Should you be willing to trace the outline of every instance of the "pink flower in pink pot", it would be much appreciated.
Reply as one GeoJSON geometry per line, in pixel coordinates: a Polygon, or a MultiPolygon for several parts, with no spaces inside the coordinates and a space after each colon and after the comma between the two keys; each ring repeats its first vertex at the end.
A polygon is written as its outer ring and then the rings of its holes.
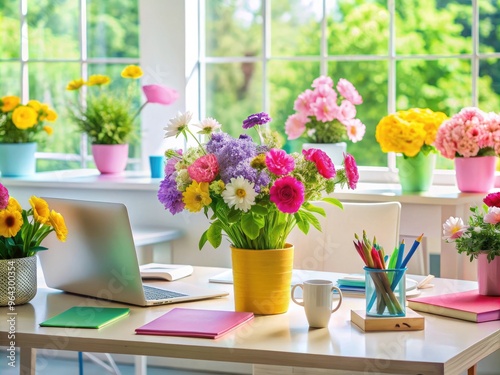
{"type": "Polygon", "coordinates": [[[308,117],[300,113],[297,113],[289,116],[285,123],[285,132],[288,136],[288,139],[291,140],[299,138],[306,130],[305,124],[309,121],[308,117]]]}
{"type": "Polygon", "coordinates": [[[498,207],[489,207],[487,212],[484,217],[484,222],[487,223],[495,225],[496,224],[500,223],[500,208],[498,207]]]}
{"type": "Polygon", "coordinates": [[[270,201],[276,204],[276,205],[281,212],[293,214],[299,210],[305,198],[305,189],[303,183],[290,176],[286,176],[279,179],[277,179],[270,189],[270,201]]]}
{"type": "Polygon", "coordinates": [[[215,178],[219,172],[219,167],[216,156],[212,154],[208,154],[200,157],[191,164],[188,168],[188,173],[190,178],[198,182],[212,182],[215,178]]]}
{"type": "Polygon", "coordinates": [[[148,85],[144,85],[142,88],[145,95],[148,103],[155,103],[165,105],[169,105],[173,103],[178,99],[179,95],[177,91],[173,89],[159,85],[152,84],[148,85]]]}
{"type": "Polygon", "coordinates": [[[500,192],[495,192],[497,193],[491,193],[486,196],[483,200],[484,203],[489,207],[500,207],[500,192]]]}

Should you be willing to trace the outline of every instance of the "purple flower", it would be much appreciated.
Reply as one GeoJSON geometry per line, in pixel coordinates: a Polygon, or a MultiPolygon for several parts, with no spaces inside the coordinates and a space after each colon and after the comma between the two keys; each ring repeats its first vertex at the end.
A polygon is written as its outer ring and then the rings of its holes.
{"type": "Polygon", "coordinates": [[[271,120],[270,116],[266,113],[265,112],[261,112],[256,114],[250,115],[247,119],[243,121],[243,127],[244,129],[248,129],[253,127],[256,125],[262,125],[266,124],[271,121],[271,120]]]}
{"type": "Polygon", "coordinates": [[[177,185],[175,179],[177,173],[174,173],[169,176],[165,177],[165,179],[160,183],[160,187],[157,196],[160,202],[164,205],[165,209],[167,209],[174,215],[180,212],[184,209],[184,203],[182,200],[182,193],[177,189],[177,185]]]}

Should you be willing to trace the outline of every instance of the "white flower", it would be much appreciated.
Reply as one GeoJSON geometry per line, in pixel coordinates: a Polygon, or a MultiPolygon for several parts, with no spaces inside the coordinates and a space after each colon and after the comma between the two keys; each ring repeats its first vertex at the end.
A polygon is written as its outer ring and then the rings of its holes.
{"type": "Polygon", "coordinates": [[[466,226],[461,218],[451,217],[443,224],[443,240],[452,242],[456,239],[461,237],[468,227],[466,226]]]}
{"type": "Polygon", "coordinates": [[[200,134],[210,134],[214,132],[216,130],[221,128],[221,125],[216,119],[212,118],[207,118],[203,120],[198,124],[193,125],[201,129],[200,134]]]}
{"type": "Polygon", "coordinates": [[[498,207],[489,207],[488,210],[487,214],[484,217],[484,222],[487,223],[495,225],[496,224],[500,222],[500,208],[498,207]]]}
{"type": "Polygon", "coordinates": [[[193,113],[189,111],[184,113],[178,112],[178,115],[175,117],[170,119],[166,127],[162,128],[166,131],[164,138],[167,138],[172,136],[176,136],[182,132],[188,125],[191,120],[193,113]]]}
{"type": "Polygon", "coordinates": [[[231,178],[230,183],[226,185],[226,189],[222,192],[222,196],[226,204],[230,207],[234,206],[242,211],[247,212],[255,202],[255,198],[257,194],[254,189],[254,183],[251,183],[243,178],[244,177],[240,176],[236,178],[231,178]]]}

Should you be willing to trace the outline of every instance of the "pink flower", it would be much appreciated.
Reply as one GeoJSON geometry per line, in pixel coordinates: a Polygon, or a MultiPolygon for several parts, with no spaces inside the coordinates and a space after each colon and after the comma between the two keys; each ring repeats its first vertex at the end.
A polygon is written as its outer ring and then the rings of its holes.
{"type": "Polygon", "coordinates": [[[484,217],[484,222],[487,223],[495,225],[496,224],[500,223],[500,208],[498,207],[489,207],[487,212],[484,217]]]}
{"type": "Polygon", "coordinates": [[[500,207],[500,192],[495,192],[497,193],[491,193],[486,196],[483,200],[484,203],[489,207],[500,207]]]}
{"type": "Polygon", "coordinates": [[[284,150],[273,148],[266,155],[266,164],[270,172],[271,172],[279,176],[285,175],[292,171],[295,167],[295,162],[292,156],[287,154],[284,150]]]}
{"type": "Polygon", "coordinates": [[[328,155],[323,151],[318,149],[310,148],[312,149],[302,150],[302,152],[306,160],[313,162],[316,166],[319,172],[323,177],[327,179],[334,178],[336,174],[335,166],[328,155]]]}
{"type": "Polygon", "coordinates": [[[349,154],[344,154],[344,164],[346,177],[348,181],[349,188],[352,189],[356,189],[357,183],[359,179],[359,176],[357,164],[353,156],[349,154]]]}
{"type": "Polygon", "coordinates": [[[309,121],[308,117],[300,113],[296,113],[289,116],[285,123],[285,132],[288,136],[288,139],[291,140],[299,138],[306,130],[305,124],[309,121]]]}
{"type": "Polygon", "coordinates": [[[341,78],[338,82],[336,87],[339,92],[342,96],[353,104],[356,105],[362,104],[363,102],[362,98],[351,82],[343,78],[341,78]]]}
{"type": "Polygon", "coordinates": [[[366,131],[366,126],[358,119],[353,119],[349,120],[343,121],[343,124],[346,126],[348,138],[354,143],[358,141],[362,140],[366,131]]]}
{"type": "Polygon", "coordinates": [[[219,167],[216,156],[212,154],[208,154],[203,156],[199,158],[192,164],[188,168],[188,173],[190,178],[198,182],[212,182],[217,175],[219,171],[219,167]]]}
{"type": "Polygon", "coordinates": [[[454,217],[450,217],[443,225],[443,240],[448,241],[452,241],[456,239],[461,237],[468,228],[464,223],[462,219],[454,217]]]}
{"type": "Polygon", "coordinates": [[[345,122],[343,121],[354,119],[356,116],[356,109],[354,105],[349,101],[347,100],[343,100],[340,105],[338,119],[343,123],[345,122]]]}
{"type": "Polygon", "coordinates": [[[7,189],[4,185],[0,183],[0,209],[2,210],[6,208],[8,204],[9,200],[9,194],[7,189]]]}
{"type": "Polygon", "coordinates": [[[308,89],[307,90],[300,94],[297,98],[294,103],[294,110],[306,116],[312,115],[313,113],[313,109],[312,111],[311,105],[316,99],[316,95],[314,94],[312,90],[308,89]]]}
{"type": "Polygon", "coordinates": [[[328,76],[326,76],[322,75],[314,80],[312,84],[312,87],[317,88],[317,87],[325,85],[331,87],[332,89],[333,85],[333,80],[328,76]]]}
{"type": "Polygon", "coordinates": [[[173,103],[178,99],[179,95],[177,91],[160,85],[150,84],[152,85],[144,85],[142,88],[145,95],[148,103],[154,103],[166,105],[169,105],[173,103]]]}
{"type": "Polygon", "coordinates": [[[332,97],[318,97],[315,102],[311,105],[314,115],[319,121],[326,122],[332,121],[338,117],[339,111],[339,107],[336,103],[335,99],[332,97]]]}
{"type": "Polygon", "coordinates": [[[276,204],[279,210],[283,212],[292,214],[297,212],[304,201],[305,197],[305,188],[302,182],[299,181],[293,177],[289,176],[285,176],[276,180],[270,189],[270,201],[276,204]]]}

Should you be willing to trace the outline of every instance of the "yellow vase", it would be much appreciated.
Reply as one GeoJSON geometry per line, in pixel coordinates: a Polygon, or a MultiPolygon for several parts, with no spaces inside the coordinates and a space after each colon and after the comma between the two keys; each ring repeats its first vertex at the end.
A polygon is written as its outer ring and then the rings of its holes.
{"type": "Polygon", "coordinates": [[[286,244],[284,249],[258,250],[240,249],[231,247],[232,255],[233,279],[235,306],[235,311],[246,311],[261,315],[281,314],[288,310],[290,298],[294,248],[291,244],[286,244]]]}

